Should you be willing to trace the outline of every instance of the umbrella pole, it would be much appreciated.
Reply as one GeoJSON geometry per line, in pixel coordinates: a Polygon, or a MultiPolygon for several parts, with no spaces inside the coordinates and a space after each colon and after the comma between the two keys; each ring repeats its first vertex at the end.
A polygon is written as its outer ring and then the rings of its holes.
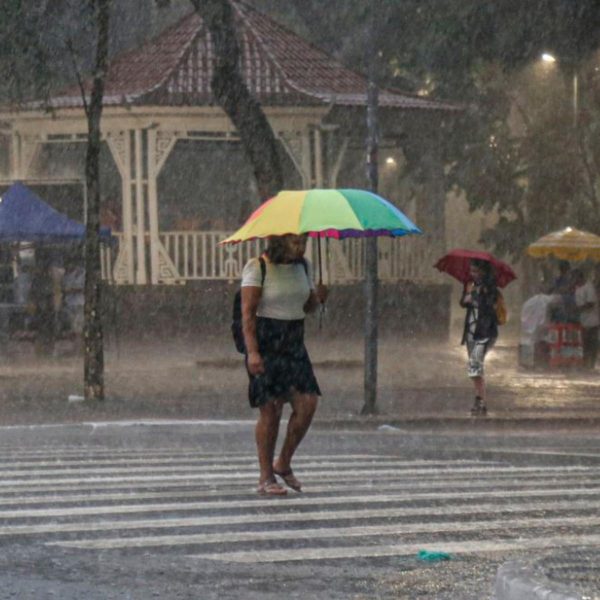
{"type": "MultiPolygon", "coordinates": [[[[318,267],[319,273],[318,280],[318,284],[322,285],[323,281],[322,274],[322,259],[321,242],[321,238],[319,234],[317,237],[318,267]]],[[[319,308],[319,330],[323,329],[322,328],[322,324],[324,309],[324,305],[321,301],[319,308]]]]}
{"type": "Polygon", "coordinates": [[[323,282],[322,277],[322,260],[321,243],[321,239],[320,234],[317,238],[318,242],[318,261],[319,273],[319,277],[318,282],[321,286],[323,282]]]}

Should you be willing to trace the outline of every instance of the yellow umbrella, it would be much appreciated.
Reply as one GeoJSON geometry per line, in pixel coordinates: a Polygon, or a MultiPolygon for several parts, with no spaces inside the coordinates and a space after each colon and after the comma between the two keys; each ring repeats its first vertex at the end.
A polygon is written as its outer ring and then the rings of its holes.
{"type": "Polygon", "coordinates": [[[577,261],[589,259],[600,261],[600,236],[570,227],[568,227],[562,230],[548,234],[528,246],[527,253],[531,256],[537,258],[552,256],[562,260],[572,260],[577,261]]]}

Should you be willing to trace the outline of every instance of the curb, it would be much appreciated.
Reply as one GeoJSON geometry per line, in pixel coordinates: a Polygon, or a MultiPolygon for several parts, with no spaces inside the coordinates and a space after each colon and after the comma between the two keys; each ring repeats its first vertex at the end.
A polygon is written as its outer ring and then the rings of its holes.
{"type": "Polygon", "coordinates": [[[562,585],[550,582],[543,574],[532,567],[523,563],[515,562],[508,562],[499,567],[496,578],[494,590],[494,600],[584,600],[585,596],[581,593],[562,585]]]}
{"type": "Polygon", "coordinates": [[[543,415],[530,415],[521,417],[513,415],[492,415],[485,418],[446,416],[413,416],[402,418],[365,417],[359,415],[342,418],[314,418],[313,427],[326,428],[365,429],[371,428],[391,432],[404,428],[419,427],[463,427],[475,430],[492,428],[497,429],[509,429],[517,427],[533,427],[542,425],[546,427],[589,427],[600,428],[600,415],[585,416],[581,415],[565,416],[551,416],[543,415]]]}

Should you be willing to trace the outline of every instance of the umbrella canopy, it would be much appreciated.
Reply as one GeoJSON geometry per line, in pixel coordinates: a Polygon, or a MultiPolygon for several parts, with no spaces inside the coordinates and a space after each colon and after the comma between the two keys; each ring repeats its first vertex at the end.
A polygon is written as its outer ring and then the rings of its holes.
{"type": "MultiPolygon", "coordinates": [[[[0,242],[13,242],[26,241],[40,243],[60,243],[81,241],[85,236],[85,225],[70,219],[44,202],[26,186],[18,182],[10,187],[0,198],[0,242]]],[[[103,228],[101,235],[105,238],[110,237],[110,230],[103,228]]]]}
{"type": "Polygon", "coordinates": [[[371,192],[358,189],[310,189],[312,190],[283,191],[264,203],[252,214],[241,228],[221,243],[236,243],[253,239],[290,234],[308,234],[314,237],[328,237],[343,239],[348,237],[399,236],[422,233],[420,229],[397,208],[387,200],[371,192]]]}
{"type": "Polygon", "coordinates": [[[463,249],[454,249],[441,258],[434,266],[440,271],[447,273],[462,283],[467,283],[470,279],[470,264],[472,259],[483,260],[488,262],[493,266],[495,273],[496,285],[499,287],[504,287],[516,278],[516,275],[510,266],[489,253],[480,251],[474,251],[463,249]]]}
{"type": "Polygon", "coordinates": [[[528,246],[527,253],[531,256],[537,258],[552,256],[562,260],[573,260],[577,261],[589,259],[600,260],[600,236],[587,232],[568,227],[562,230],[548,234],[528,246]]]}

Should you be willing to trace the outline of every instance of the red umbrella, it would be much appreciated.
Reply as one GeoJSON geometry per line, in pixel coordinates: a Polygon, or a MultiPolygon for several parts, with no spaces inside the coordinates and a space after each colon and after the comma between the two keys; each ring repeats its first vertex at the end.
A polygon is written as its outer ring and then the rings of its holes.
{"type": "Polygon", "coordinates": [[[480,251],[474,251],[463,249],[454,249],[441,258],[434,266],[440,271],[447,273],[462,283],[467,283],[470,279],[469,269],[471,260],[475,259],[487,261],[493,266],[497,287],[504,287],[516,278],[516,275],[510,266],[489,253],[480,251]]]}

